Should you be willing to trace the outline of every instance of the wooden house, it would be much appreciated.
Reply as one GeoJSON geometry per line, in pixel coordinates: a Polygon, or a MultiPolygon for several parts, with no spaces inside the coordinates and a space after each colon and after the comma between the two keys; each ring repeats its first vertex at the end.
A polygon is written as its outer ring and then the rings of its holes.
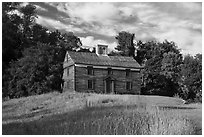
{"type": "Polygon", "coordinates": [[[106,93],[113,93],[118,94],[123,93],[140,94],[141,76],[140,71],[142,68],[132,57],[116,56],[108,56],[107,51],[108,45],[97,45],[96,49],[96,53],[80,52],[67,51],[64,62],[63,67],[64,68],[63,79],[64,81],[63,90],[73,90],[79,92],[85,92],[106,93]]]}

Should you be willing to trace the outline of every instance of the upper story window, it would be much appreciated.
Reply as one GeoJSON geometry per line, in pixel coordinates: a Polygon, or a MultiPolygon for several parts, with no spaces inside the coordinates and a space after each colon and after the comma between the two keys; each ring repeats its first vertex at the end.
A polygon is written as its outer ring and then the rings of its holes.
{"type": "Polygon", "coordinates": [[[108,75],[114,74],[113,73],[113,72],[111,68],[108,68],[108,75]]]}
{"type": "Polygon", "coordinates": [[[94,70],[92,66],[88,66],[87,69],[88,75],[94,75],[94,70]]]}
{"type": "Polygon", "coordinates": [[[130,69],[126,69],[126,77],[130,77],[131,76],[131,72],[130,69]]]}

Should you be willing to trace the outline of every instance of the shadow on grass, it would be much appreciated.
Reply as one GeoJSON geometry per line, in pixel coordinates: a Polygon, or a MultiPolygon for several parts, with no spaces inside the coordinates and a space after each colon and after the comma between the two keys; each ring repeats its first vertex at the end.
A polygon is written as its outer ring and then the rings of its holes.
{"type": "MultiPolygon", "coordinates": [[[[5,135],[36,135],[63,134],[70,134],[74,135],[74,134],[78,135],[83,134],[96,134],[96,132],[92,131],[88,131],[93,129],[84,130],[84,128],[81,123],[89,121],[94,121],[102,119],[105,115],[114,115],[114,117],[120,116],[125,109],[133,109],[137,107],[135,106],[131,106],[123,107],[125,106],[120,106],[108,107],[102,106],[100,107],[87,107],[83,109],[77,110],[67,113],[60,114],[56,114],[49,116],[44,117],[38,120],[36,120],[28,122],[16,122],[2,125],[2,134],[5,135]]],[[[14,117],[14,119],[33,116],[38,113],[33,113],[29,115],[23,115],[19,117],[14,117]]]]}
{"type": "Polygon", "coordinates": [[[18,123],[2,124],[2,134],[5,135],[9,134],[10,135],[61,135],[65,134],[78,135],[97,135],[107,134],[105,135],[118,134],[122,135],[125,134],[151,134],[150,130],[145,130],[149,128],[148,123],[150,123],[152,116],[148,115],[146,111],[137,111],[139,110],[146,109],[144,105],[138,105],[122,106],[117,106],[108,107],[110,106],[93,107],[87,107],[83,109],[73,111],[68,113],[58,114],[53,115],[44,117],[38,120],[32,121],[30,122],[18,123]],[[136,111],[132,113],[135,109],[136,111]]]}
{"type": "Polygon", "coordinates": [[[11,120],[13,121],[26,119],[27,118],[31,118],[41,115],[43,115],[51,113],[51,110],[47,109],[43,109],[45,110],[35,111],[32,112],[32,113],[20,115],[21,116],[6,116],[4,117],[4,121],[11,120]]]}

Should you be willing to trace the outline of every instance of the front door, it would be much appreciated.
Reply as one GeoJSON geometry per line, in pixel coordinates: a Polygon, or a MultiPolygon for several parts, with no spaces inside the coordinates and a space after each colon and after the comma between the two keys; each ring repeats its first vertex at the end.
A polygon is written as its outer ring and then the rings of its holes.
{"type": "Polygon", "coordinates": [[[106,80],[105,86],[106,88],[106,93],[114,93],[114,81],[112,80],[106,80]]]}

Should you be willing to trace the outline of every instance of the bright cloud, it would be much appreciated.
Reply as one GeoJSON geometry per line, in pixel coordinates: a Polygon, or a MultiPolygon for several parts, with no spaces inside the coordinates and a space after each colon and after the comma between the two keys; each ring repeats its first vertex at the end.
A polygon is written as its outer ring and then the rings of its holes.
{"type": "Polygon", "coordinates": [[[35,21],[40,24],[41,24],[50,28],[53,28],[59,30],[66,30],[68,32],[78,32],[82,33],[84,32],[81,28],[77,28],[72,25],[66,24],[63,23],[58,20],[56,20],[49,18],[41,16],[38,16],[37,20],[35,21]]]}
{"type": "Polygon", "coordinates": [[[61,4],[57,5],[57,9],[61,11],[66,12],[71,16],[69,17],[75,18],[79,18],[86,22],[94,22],[109,23],[112,18],[116,18],[118,17],[114,15],[120,14],[119,13],[119,12],[115,6],[113,4],[109,3],[68,3],[64,4],[61,4]]]}
{"type": "Polygon", "coordinates": [[[36,9],[38,10],[45,11],[49,11],[47,9],[37,5],[35,5],[36,9]]]}
{"type": "MultiPolygon", "coordinates": [[[[79,34],[83,44],[86,45],[95,45],[99,43],[109,44],[112,49],[117,45],[115,38],[119,31],[128,31],[135,34],[137,40],[147,41],[151,40],[155,40],[162,41],[166,39],[170,41],[174,41],[182,51],[185,54],[189,53],[192,54],[201,53],[202,43],[202,7],[201,3],[187,3],[183,2],[177,3],[149,3],[145,2],[145,3],[138,2],[132,3],[87,3],[74,2],[70,3],[46,3],[56,9],[61,13],[67,14],[68,18],[61,15],[57,15],[58,19],[54,19],[46,17],[41,16],[38,22],[46,25],[56,29],[61,29],[69,31],[73,31],[76,35],[79,34]],[[101,35],[105,37],[100,38],[95,38],[96,34],[97,36],[101,35]],[[104,38],[106,37],[110,37],[109,40],[104,38]],[[110,38],[113,40],[110,42],[110,38]]],[[[51,14],[56,14],[51,11],[47,11],[51,14]]]]}
{"type": "Polygon", "coordinates": [[[93,36],[88,36],[86,37],[80,37],[80,39],[84,46],[93,47],[94,47],[98,44],[104,44],[108,45],[108,47],[110,51],[114,49],[117,45],[117,43],[116,42],[110,43],[104,40],[96,39],[95,40],[93,36]]]}

